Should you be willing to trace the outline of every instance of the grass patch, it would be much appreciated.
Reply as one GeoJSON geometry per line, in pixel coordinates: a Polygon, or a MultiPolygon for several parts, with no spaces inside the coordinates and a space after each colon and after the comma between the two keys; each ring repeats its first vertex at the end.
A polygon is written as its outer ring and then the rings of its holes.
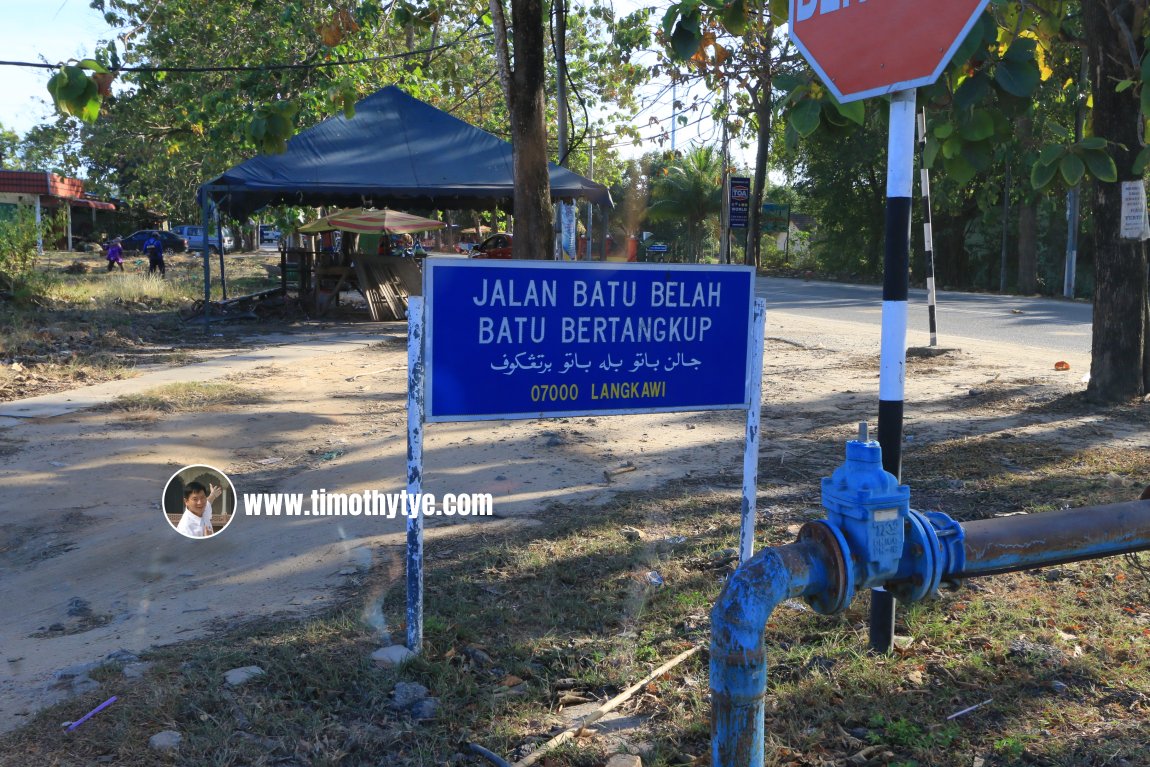
{"type": "MultiPolygon", "coordinates": [[[[709,610],[730,567],[724,563],[734,542],[739,497],[683,483],[662,492],[621,498],[603,510],[552,506],[543,524],[500,534],[444,539],[428,545],[424,654],[400,670],[377,669],[368,658],[381,641],[361,620],[369,595],[384,593],[385,614],[394,636],[402,636],[404,586],[380,570],[370,572],[337,609],[304,622],[259,620],[210,638],[161,648],[146,657],[154,666],[142,682],[100,671],[101,690],[46,711],[30,726],[0,741],[0,764],[156,763],[145,743],[161,729],[177,729],[185,738],[176,764],[481,765],[461,752],[461,742],[477,742],[514,761],[565,725],[564,709],[581,701],[605,701],[690,645],[708,642],[709,610]],[[419,723],[391,704],[398,682],[421,683],[440,704],[436,717],[419,723]],[[121,700],[71,736],[61,737],[58,724],[116,693],[121,700]],[[252,664],[267,672],[237,689],[221,684],[224,671],[252,664]],[[655,588],[643,576],[654,568],[667,585],[655,588]],[[643,531],[642,539],[620,533],[623,527],[643,531]]],[[[789,602],[776,610],[768,626],[767,765],[885,764],[969,767],[976,756],[989,765],[1039,764],[1055,766],[1141,764],[1150,727],[1150,689],[1144,644],[1150,632],[1150,587],[1120,558],[980,580],[937,600],[899,609],[899,648],[891,658],[866,654],[866,595],[839,616],[818,616],[789,602]],[[987,699],[991,702],[951,721],[948,716],[987,699]]],[[[709,751],[708,671],[704,652],[647,686],[620,710],[644,722],[625,742],[644,745],[645,766],[705,764],[709,751]]],[[[550,754],[552,767],[599,767],[625,744],[602,734],[589,734],[550,754]]],[[[760,535],[759,545],[789,541],[786,524],[797,519],[778,519],[760,535]]]]}
{"type": "MultiPolygon", "coordinates": [[[[0,402],[131,376],[136,364],[184,364],[194,361],[194,355],[185,348],[172,348],[172,339],[179,339],[180,346],[209,347],[234,342],[221,336],[234,329],[221,326],[215,334],[189,333],[179,313],[203,297],[202,260],[188,255],[169,256],[166,280],[147,276],[145,259],[128,259],[125,272],[107,272],[99,255],[55,252],[40,259],[26,286],[36,288],[33,300],[0,301],[0,402]],[[87,271],[73,274],[62,271],[76,262],[85,266],[87,271]]],[[[269,278],[264,258],[229,258],[227,262],[231,296],[279,284],[269,278]]],[[[213,298],[220,296],[217,268],[213,269],[213,298]]]]}
{"type": "Polygon", "coordinates": [[[194,300],[198,291],[202,294],[202,279],[197,281],[194,275],[170,274],[164,279],[133,271],[124,273],[115,272],[92,275],[69,276],[57,282],[49,293],[49,298],[62,303],[76,304],[86,301],[103,305],[118,304],[136,304],[152,308],[163,305],[175,305],[181,302],[194,300]]]}
{"type": "Polygon", "coordinates": [[[1150,455],[1145,451],[1104,447],[1081,448],[1063,439],[1057,442],[992,435],[954,439],[924,446],[907,457],[904,476],[915,477],[913,504],[917,498],[931,508],[939,507],[961,521],[989,517],[997,513],[1023,511],[1032,513],[1070,507],[1074,508],[1135,500],[1150,475],[1150,455]]]}
{"type": "Polygon", "coordinates": [[[134,413],[149,411],[168,413],[196,411],[238,405],[256,404],[265,401],[264,395],[231,382],[178,382],[154,388],[142,393],[120,396],[108,404],[109,409],[134,413]]]}
{"type": "Polygon", "coordinates": [[[85,356],[61,356],[59,361],[50,359],[35,365],[13,363],[0,367],[0,401],[26,397],[33,388],[37,393],[85,386],[106,381],[132,377],[136,373],[131,367],[123,364],[112,355],[100,354],[85,356]]]}

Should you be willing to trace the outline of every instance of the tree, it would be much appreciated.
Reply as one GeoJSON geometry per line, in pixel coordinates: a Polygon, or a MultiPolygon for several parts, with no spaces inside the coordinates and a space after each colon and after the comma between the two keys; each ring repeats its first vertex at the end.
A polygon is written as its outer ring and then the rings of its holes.
{"type": "Polygon", "coordinates": [[[888,123],[885,115],[880,110],[869,110],[864,127],[857,130],[828,128],[812,135],[792,150],[801,163],[802,177],[796,185],[811,202],[811,212],[819,222],[818,234],[811,243],[812,250],[822,266],[838,272],[860,272],[869,276],[882,275],[884,246],[882,228],[874,223],[883,220],[886,201],[885,143],[888,123]]]}
{"type": "Polygon", "coordinates": [[[0,122],[0,169],[18,169],[16,161],[16,153],[20,138],[15,132],[10,129],[6,128],[0,122]]]}
{"type": "MultiPolygon", "coordinates": [[[[1085,179],[1093,181],[1094,194],[1089,198],[1094,224],[1095,289],[1091,376],[1087,395],[1101,401],[1120,401],[1147,391],[1147,284],[1145,251],[1141,243],[1122,243],[1117,237],[1121,200],[1119,181],[1141,178],[1135,155],[1141,146],[1142,122],[1138,89],[1128,87],[1146,74],[1138,68],[1144,53],[1147,28],[1147,0],[1125,5],[1106,0],[1080,3],[1080,14],[1070,4],[1048,0],[1025,2],[1002,2],[979,22],[958,53],[946,78],[927,93],[951,97],[943,100],[953,119],[944,120],[946,136],[935,127],[935,148],[958,175],[985,171],[983,160],[993,154],[993,144],[1007,141],[1023,116],[1023,139],[1031,131],[1025,116],[1035,114],[1031,99],[1052,70],[1046,62],[1059,45],[1083,43],[1092,67],[1093,110],[1089,136],[1079,137],[1065,127],[1035,143],[1028,175],[1034,190],[1053,190],[1062,184],[1073,186],[1085,179]]],[[[1030,266],[1023,250],[1020,287],[1027,289],[1030,266]]],[[[1143,94],[1142,99],[1150,116],[1150,100],[1143,94]]]]}
{"type": "Polygon", "coordinates": [[[514,210],[516,234],[513,244],[513,259],[545,258],[550,252],[552,226],[544,99],[545,70],[543,8],[542,0],[512,0],[513,58],[508,46],[507,27],[502,0],[490,0],[491,14],[495,30],[498,69],[511,118],[515,184],[514,210]]]}
{"type": "Polygon", "coordinates": [[[1090,84],[1093,101],[1093,135],[1106,142],[1117,167],[1117,178],[1096,183],[1089,199],[1096,218],[1094,233],[1096,270],[1090,394],[1100,400],[1117,401],[1145,394],[1150,388],[1150,296],[1146,248],[1142,240],[1120,240],[1123,182],[1143,183],[1144,165],[1136,169],[1135,160],[1143,146],[1146,118],[1150,116],[1150,55],[1146,40],[1150,30],[1150,3],[1145,0],[1118,3],[1113,0],[1088,0],[1081,4],[1087,54],[1092,62],[1090,84]],[[1141,91],[1119,85],[1141,79],[1141,91]]]}
{"type": "Polygon", "coordinates": [[[62,117],[58,117],[54,122],[33,126],[18,143],[16,163],[19,169],[33,171],[51,172],[63,176],[77,176],[84,164],[81,153],[80,131],[74,123],[62,117]]]}
{"type": "Polygon", "coordinates": [[[723,158],[712,146],[695,147],[681,157],[675,159],[665,173],[654,177],[651,183],[651,204],[646,213],[652,221],[681,221],[686,225],[687,255],[692,262],[698,262],[701,255],[707,220],[717,215],[721,210],[723,158]]]}
{"type": "MultiPolygon", "coordinates": [[[[100,72],[86,67],[103,66],[130,87],[100,98],[94,119],[83,131],[84,153],[95,177],[118,179],[122,197],[179,218],[196,217],[195,189],[201,182],[258,151],[278,151],[295,130],[310,126],[340,110],[351,116],[355,100],[387,84],[399,84],[408,92],[494,133],[506,135],[507,118],[480,9],[474,4],[416,5],[408,2],[382,3],[365,0],[334,9],[327,0],[282,0],[254,3],[247,0],[219,0],[206,6],[197,0],[97,0],[111,25],[133,29],[131,36],[98,46],[95,58],[69,65],[94,77],[100,72]]],[[[89,113],[72,107],[72,114],[89,113]]]]}
{"type": "MultiPolygon", "coordinates": [[[[734,103],[732,107],[725,99],[712,107],[713,115],[735,134],[746,132],[754,138],[756,150],[747,234],[746,264],[758,266],[761,235],[761,212],[767,180],[767,167],[773,133],[773,116],[775,108],[775,78],[790,67],[794,57],[788,50],[788,43],[778,35],[778,28],[786,19],[787,0],[736,0],[732,3],[713,0],[682,0],[669,6],[663,18],[662,29],[666,64],[675,79],[697,78],[706,83],[712,92],[732,92],[734,103]]],[[[856,118],[861,122],[861,109],[856,118]]]]}
{"type": "MultiPolygon", "coordinates": [[[[219,0],[206,6],[197,0],[94,0],[111,25],[134,30],[122,39],[99,44],[94,58],[64,63],[50,90],[61,112],[86,119],[84,154],[95,176],[117,179],[122,197],[180,218],[194,215],[194,187],[247,156],[252,148],[276,152],[297,128],[305,128],[341,109],[350,115],[355,100],[385,84],[399,84],[408,92],[496,135],[511,139],[518,152],[528,152],[536,184],[546,180],[547,143],[542,121],[547,112],[540,87],[544,80],[542,3],[512,3],[513,21],[521,14],[528,21],[514,26],[515,81],[502,90],[486,24],[507,32],[480,3],[436,3],[417,0],[360,0],[333,7],[329,0],[219,0]],[[512,98],[537,114],[510,120],[508,105],[512,98]],[[110,78],[130,84],[111,97],[110,78]]],[[[595,1],[572,12],[573,88],[588,108],[604,101],[629,102],[640,68],[621,61],[602,37],[615,29],[612,11],[595,1]]],[[[543,209],[550,203],[545,191],[517,195],[543,209]]],[[[520,210],[518,226],[527,233],[532,215],[520,210]]],[[[511,50],[505,44],[503,51],[510,76],[511,50]]],[[[600,148],[599,167],[607,159],[600,148]]],[[[524,249],[534,240],[525,234],[524,249]]]]}
{"type": "MultiPolygon", "coordinates": [[[[1040,64],[1041,48],[1060,38],[1075,40],[1075,25],[1081,22],[1081,38],[1092,63],[1091,88],[1094,101],[1090,134],[1080,139],[1064,129],[1062,142],[1046,143],[1031,163],[1030,180],[1035,189],[1048,188],[1058,175],[1068,186],[1087,178],[1096,184],[1090,200],[1095,226],[1095,258],[1096,268],[1092,367],[1088,395],[1102,401],[1119,401],[1144,394],[1150,386],[1150,299],[1144,246],[1139,242],[1122,242],[1117,238],[1122,180],[1139,180],[1150,161],[1150,149],[1143,147],[1144,121],[1150,117],[1150,62],[1146,55],[1150,18],[1150,0],[1092,0],[1075,4],[1052,0],[1002,0],[992,5],[963,42],[940,81],[920,94],[937,112],[927,153],[929,165],[940,156],[947,175],[958,183],[968,182],[991,165],[997,148],[1012,136],[1016,119],[1026,108],[1047,71],[1040,64]]],[[[813,79],[792,88],[787,100],[788,131],[806,138],[825,125],[851,117],[813,79]]]]}

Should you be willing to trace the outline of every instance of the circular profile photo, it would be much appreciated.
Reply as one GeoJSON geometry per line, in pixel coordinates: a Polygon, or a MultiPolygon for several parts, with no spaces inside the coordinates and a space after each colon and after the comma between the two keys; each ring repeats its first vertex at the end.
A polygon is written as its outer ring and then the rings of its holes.
{"type": "Polygon", "coordinates": [[[203,539],[219,535],[231,522],[235,514],[236,496],[234,485],[224,473],[213,467],[205,465],[192,465],[183,468],[174,473],[165,486],[162,502],[163,511],[168,522],[175,531],[188,538],[203,539]]]}

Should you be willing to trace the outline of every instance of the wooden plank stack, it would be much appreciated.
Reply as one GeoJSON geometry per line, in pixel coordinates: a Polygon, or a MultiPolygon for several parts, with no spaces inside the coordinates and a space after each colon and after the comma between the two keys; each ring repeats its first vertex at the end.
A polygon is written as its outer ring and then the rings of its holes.
{"type": "Polygon", "coordinates": [[[417,261],[411,258],[390,256],[371,256],[358,254],[355,261],[358,282],[361,292],[366,298],[373,321],[402,320],[406,318],[408,295],[419,295],[421,291],[421,273],[417,261]]]}

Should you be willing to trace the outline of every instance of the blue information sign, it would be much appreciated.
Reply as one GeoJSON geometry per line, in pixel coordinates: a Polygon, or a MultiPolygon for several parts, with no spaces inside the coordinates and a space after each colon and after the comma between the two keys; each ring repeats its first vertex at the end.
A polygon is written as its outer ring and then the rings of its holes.
{"type": "Polygon", "coordinates": [[[742,266],[473,261],[429,258],[424,261],[426,421],[434,422],[526,418],[600,414],[748,408],[754,269],[742,266]]]}

